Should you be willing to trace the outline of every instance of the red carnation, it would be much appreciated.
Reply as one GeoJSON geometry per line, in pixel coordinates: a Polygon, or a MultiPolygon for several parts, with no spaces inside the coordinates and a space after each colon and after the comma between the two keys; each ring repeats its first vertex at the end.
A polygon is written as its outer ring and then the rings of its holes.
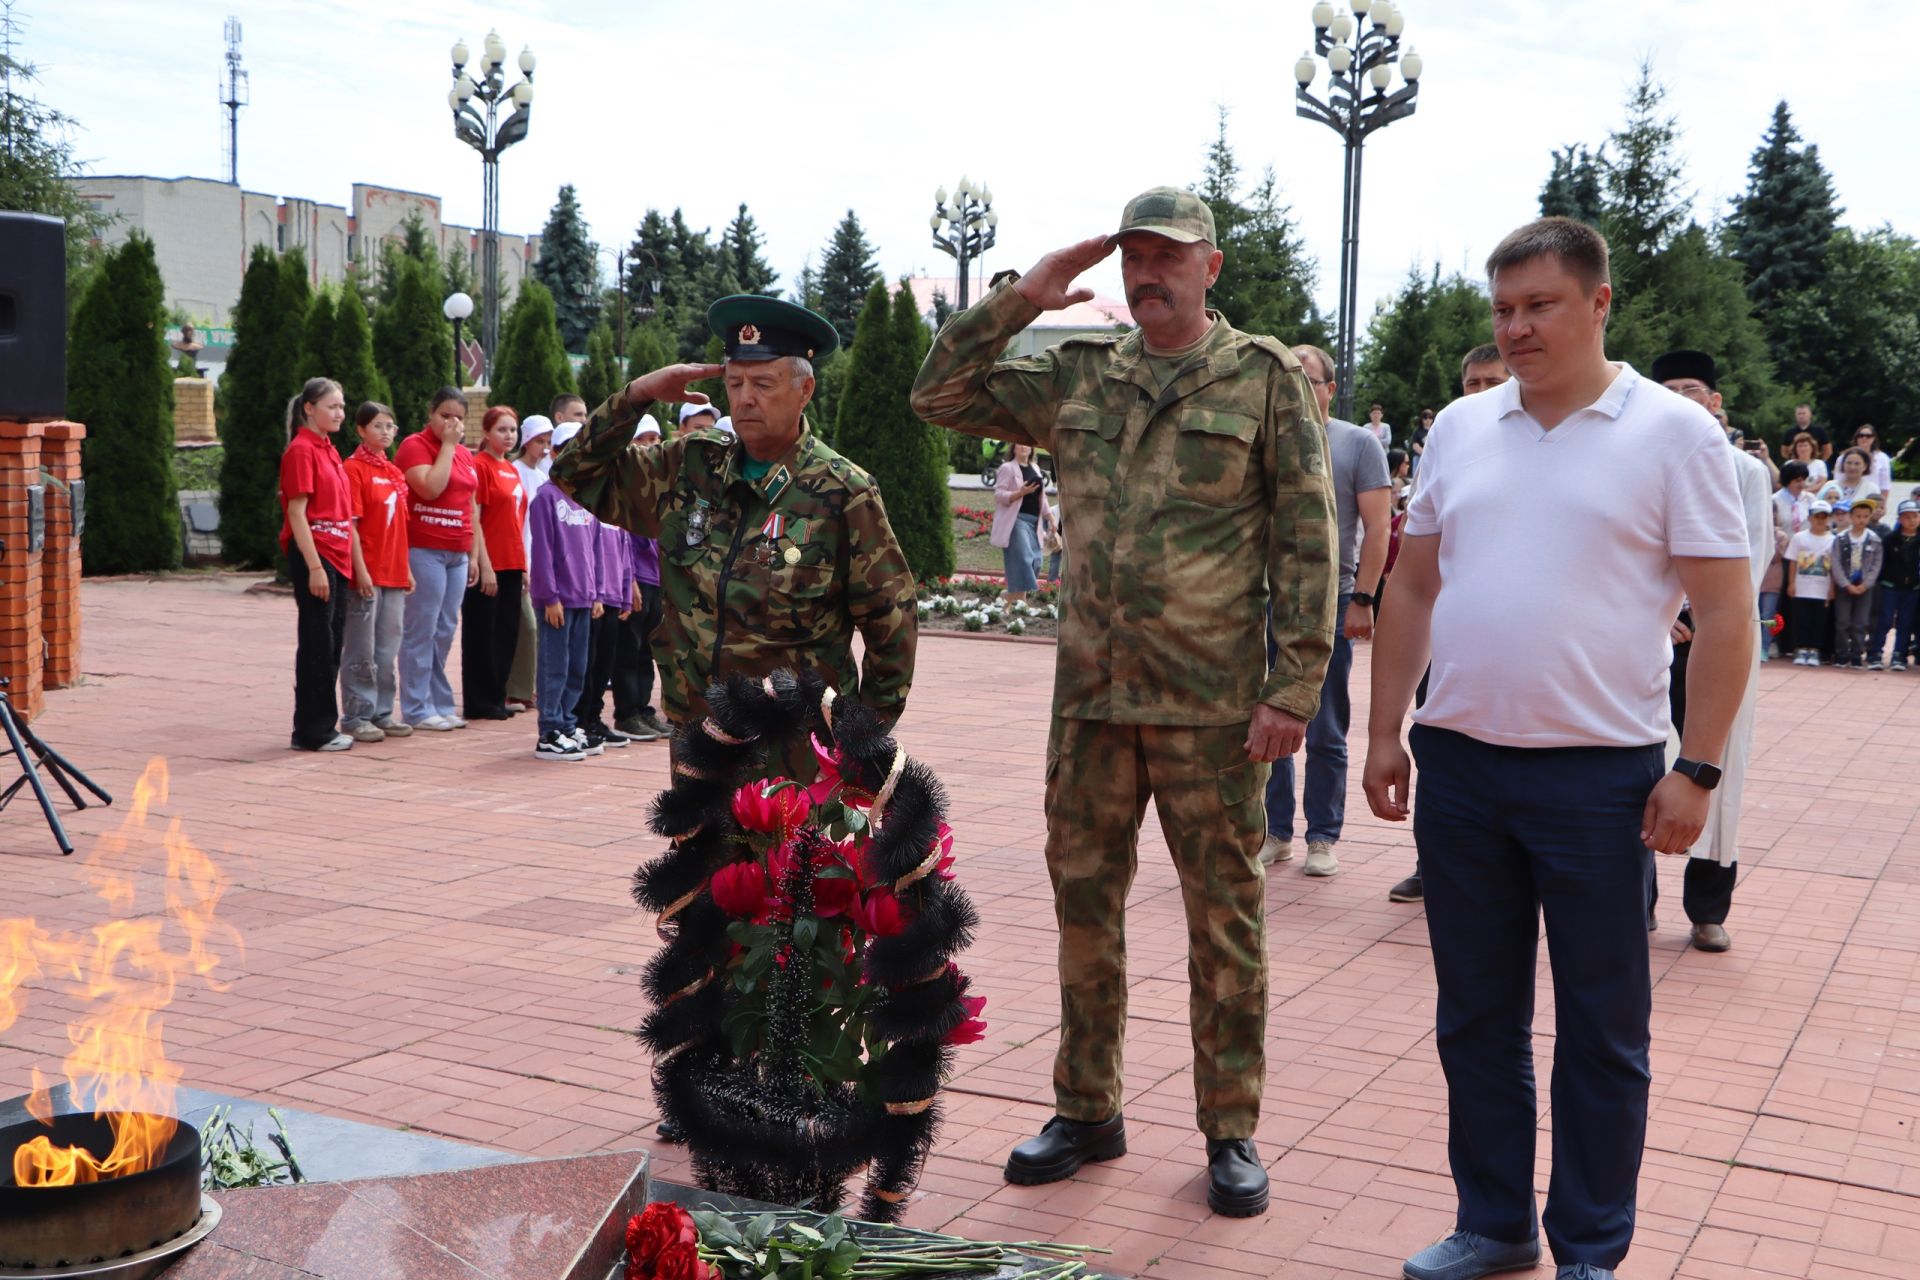
{"type": "Polygon", "coordinates": [[[860,905],[859,887],[853,878],[816,878],[813,886],[815,915],[822,918],[841,916],[852,918],[860,905]]]}
{"type": "Polygon", "coordinates": [[[905,926],[904,916],[898,899],[889,889],[882,887],[873,890],[867,894],[861,910],[860,923],[863,930],[872,937],[890,937],[900,934],[905,926]]]}
{"type": "Polygon", "coordinates": [[[735,820],[744,830],[766,834],[782,834],[794,830],[806,821],[812,803],[807,792],[782,777],[747,784],[738,790],[733,797],[732,810],[735,820]]]}
{"type": "Polygon", "coordinates": [[[753,920],[767,909],[770,890],[766,871],[756,861],[742,861],[722,868],[713,875],[710,886],[710,893],[716,905],[730,917],[753,920]]]}
{"type": "Polygon", "coordinates": [[[626,1234],[630,1277],[648,1276],[647,1268],[656,1265],[668,1249],[682,1247],[692,1250],[697,1244],[698,1232],[691,1215],[680,1207],[668,1202],[657,1202],[647,1205],[642,1213],[629,1219],[626,1234]]]}
{"type": "Polygon", "coordinates": [[[979,1015],[983,1012],[986,1001],[985,996],[961,996],[960,1002],[968,1017],[945,1037],[944,1043],[953,1046],[967,1045],[981,1041],[985,1035],[987,1024],[979,1015]]]}

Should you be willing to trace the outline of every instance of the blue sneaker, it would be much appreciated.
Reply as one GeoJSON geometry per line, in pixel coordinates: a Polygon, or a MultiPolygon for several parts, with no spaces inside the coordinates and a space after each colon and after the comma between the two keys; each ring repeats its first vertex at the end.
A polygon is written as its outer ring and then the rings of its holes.
{"type": "Polygon", "coordinates": [[[1579,1263],[1559,1265],[1556,1272],[1556,1280],[1615,1280],[1615,1270],[1602,1267],[1595,1264],[1583,1262],[1579,1263]]]}
{"type": "Polygon", "coordinates": [[[1473,1280],[1493,1273],[1533,1268],[1542,1254],[1538,1238],[1522,1242],[1502,1242],[1467,1231],[1460,1231],[1407,1260],[1403,1268],[1405,1280],[1473,1280]]]}

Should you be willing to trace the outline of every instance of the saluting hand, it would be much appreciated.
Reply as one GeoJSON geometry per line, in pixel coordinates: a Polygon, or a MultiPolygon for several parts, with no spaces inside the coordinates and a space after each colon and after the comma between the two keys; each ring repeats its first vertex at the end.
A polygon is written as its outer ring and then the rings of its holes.
{"type": "Polygon", "coordinates": [[[725,366],[718,364],[673,364],[633,379],[626,387],[626,396],[631,404],[649,401],[704,404],[710,402],[708,395],[687,390],[690,383],[722,376],[725,366]]]}
{"type": "Polygon", "coordinates": [[[1093,300],[1094,292],[1089,288],[1069,289],[1076,277],[1111,254],[1106,235],[1098,235],[1048,254],[1014,284],[1014,289],[1025,299],[1043,311],[1059,310],[1078,303],[1093,300]]]}

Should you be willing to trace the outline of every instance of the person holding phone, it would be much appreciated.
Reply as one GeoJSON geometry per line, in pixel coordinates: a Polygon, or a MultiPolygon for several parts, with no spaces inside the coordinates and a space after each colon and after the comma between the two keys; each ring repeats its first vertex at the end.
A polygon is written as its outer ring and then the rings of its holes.
{"type": "Polygon", "coordinates": [[[1033,460],[1033,449],[1030,445],[1015,443],[1008,460],[1002,464],[996,476],[995,497],[996,510],[991,536],[992,545],[1003,549],[1007,604],[1019,603],[1038,586],[1038,567],[1041,557],[1041,529],[1053,530],[1051,510],[1044,497],[1045,479],[1033,460]]]}

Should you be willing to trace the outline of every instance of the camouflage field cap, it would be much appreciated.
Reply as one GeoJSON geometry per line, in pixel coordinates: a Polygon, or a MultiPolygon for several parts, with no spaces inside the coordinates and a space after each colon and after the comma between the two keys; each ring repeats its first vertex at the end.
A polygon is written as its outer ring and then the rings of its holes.
{"type": "Polygon", "coordinates": [[[1200,242],[1216,243],[1215,223],[1209,206],[1194,192],[1162,185],[1148,190],[1129,201],[1124,210],[1121,228],[1106,240],[1109,247],[1129,231],[1145,231],[1185,244],[1200,242]]]}

